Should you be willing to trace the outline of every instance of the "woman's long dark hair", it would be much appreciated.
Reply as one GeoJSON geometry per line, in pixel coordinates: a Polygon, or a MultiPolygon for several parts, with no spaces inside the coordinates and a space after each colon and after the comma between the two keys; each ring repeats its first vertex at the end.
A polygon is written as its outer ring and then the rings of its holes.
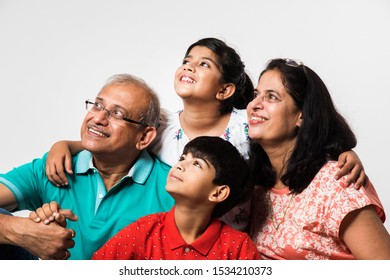
{"type": "Polygon", "coordinates": [[[203,38],[191,45],[187,50],[185,56],[187,56],[194,46],[201,46],[206,47],[215,53],[218,58],[218,62],[222,76],[220,81],[223,83],[231,83],[235,85],[235,93],[229,98],[221,102],[220,113],[223,114],[231,112],[233,108],[241,109],[245,109],[248,104],[253,98],[254,87],[252,81],[245,71],[245,66],[238,53],[224,42],[215,38],[203,38]]]}

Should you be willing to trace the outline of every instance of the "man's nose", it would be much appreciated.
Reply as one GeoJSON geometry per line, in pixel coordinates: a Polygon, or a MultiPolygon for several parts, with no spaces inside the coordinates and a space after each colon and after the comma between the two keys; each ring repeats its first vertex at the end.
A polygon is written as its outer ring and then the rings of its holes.
{"type": "Polygon", "coordinates": [[[104,124],[108,123],[110,115],[110,112],[106,109],[104,109],[100,111],[95,113],[95,122],[104,124]]]}

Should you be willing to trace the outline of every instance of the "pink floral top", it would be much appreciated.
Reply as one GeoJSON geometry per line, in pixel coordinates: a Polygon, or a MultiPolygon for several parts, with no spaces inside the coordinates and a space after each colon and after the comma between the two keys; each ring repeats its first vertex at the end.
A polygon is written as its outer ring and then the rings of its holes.
{"type": "Polygon", "coordinates": [[[290,194],[289,187],[281,190],[273,189],[269,193],[272,204],[273,212],[265,225],[255,238],[256,245],[264,259],[354,259],[354,257],[339,236],[339,230],[342,220],[348,213],[368,205],[374,205],[377,212],[382,221],[385,222],[385,214],[382,205],[374,188],[370,182],[367,188],[362,187],[358,190],[346,186],[345,177],[335,181],[334,176],[339,169],[336,162],[328,162],[321,169],[307,188],[299,194],[290,194]]]}

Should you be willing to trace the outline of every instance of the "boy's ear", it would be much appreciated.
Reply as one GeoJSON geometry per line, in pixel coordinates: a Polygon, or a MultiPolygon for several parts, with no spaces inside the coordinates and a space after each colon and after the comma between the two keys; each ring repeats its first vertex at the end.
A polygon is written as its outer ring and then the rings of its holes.
{"type": "Polygon", "coordinates": [[[142,150],[148,147],[151,142],[156,138],[157,134],[157,130],[155,127],[149,126],[144,129],[140,135],[140,137],[136,145],[136,147],[138,150],[142,150]]]}
{"type": "Polygon", "coordinates": [[[227,199],[230,193],[230,187],[227,185],[220,185],[215,188],[211,194],[210,193],[209,200],[212,202],[219,203],[227,199]]]}
{"type": "Polygon", "coordinates": [[[217,94],[217,99],[221,100],[225,100],[232,96],[234,94],[235,90],[236,89],[234,84],[230,83],[226,84],[223,85],[223,86],[217,94]]]}

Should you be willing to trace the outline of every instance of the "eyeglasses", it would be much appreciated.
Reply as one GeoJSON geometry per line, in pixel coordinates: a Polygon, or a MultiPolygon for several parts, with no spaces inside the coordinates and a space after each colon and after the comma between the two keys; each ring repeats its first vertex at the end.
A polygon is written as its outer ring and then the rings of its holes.
{"type": "Polygon", "coordinates": [[[304,63],[301,61],[293,59],[287,58],[282,59],[286,62],[286,65],[294,67],[304,66],[304,63]]]}
{"type": "Polygon", "coordinates": [[[308,76],[307,71],[305,66],[303,62],[299,60],[287,58],[284,58],[285,64],[292,67],[297,67],[295,68],[302,66],[302,68],[304,72],[306,79],[308,76]]]}
{"type": "Polygon", "coordinates": [[[273,91],[268,91],[261,93],[256,90],[255,89],[254,95],[254,99],[259,99],[263,102],[274,103],[278,103],[282,101],[277,94],[273,91]]]}
{"type": "Polygon", "coordinates": [[[143,126],[150,126],[147,124],[142,122],[136,121],[130,119],[125,117],[123,112],[118,108],[114,108],[110,110],[106,109],[101,103],[95,101],[95,102],[88,100],[85,101],[87,111],[95,115],[103,111],[105,111],[108,113],[107,117],[110,122],[115,123],[120,125],[124,121],[125,121],[143,126]]]}

